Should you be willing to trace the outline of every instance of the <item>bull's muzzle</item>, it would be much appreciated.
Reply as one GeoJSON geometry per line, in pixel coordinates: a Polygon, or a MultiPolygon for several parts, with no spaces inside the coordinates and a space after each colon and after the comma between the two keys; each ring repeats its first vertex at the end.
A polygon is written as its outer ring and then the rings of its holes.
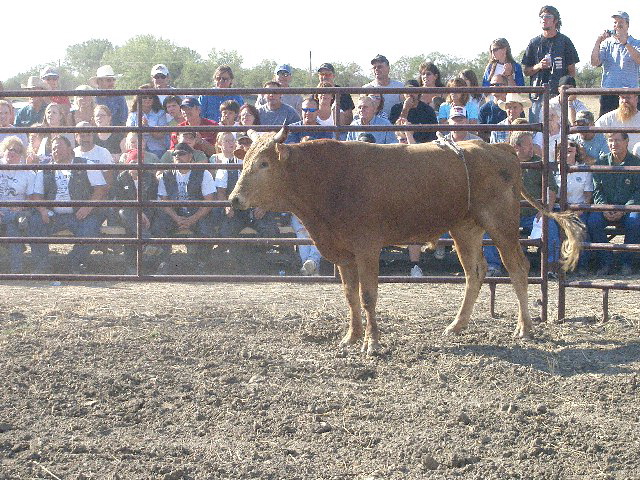
{"type": "Polygon", "coordinates": [[[230,200],[231,204],[234,209],[242,210],[246,209],[238,194],[233,194],[229,197],[229,202],[230,200]]]}

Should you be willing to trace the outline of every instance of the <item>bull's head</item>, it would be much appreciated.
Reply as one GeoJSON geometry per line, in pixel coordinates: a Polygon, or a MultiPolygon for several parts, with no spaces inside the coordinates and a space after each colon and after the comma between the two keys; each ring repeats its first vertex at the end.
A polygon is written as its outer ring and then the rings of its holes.
{"type": "Polygon", "coordinates": [[[271,211],[288,211],[289,207],[286,200],[286,164],[291,148],[283,144],[289,134],[285,125],[281,130],[275,134],[264,134],[257,137],[245,156],[242,171],[238,181],[233,191],[229,197],[233,207],[239,209],[244,209],[252,207],[259,207],[271,211]]]}

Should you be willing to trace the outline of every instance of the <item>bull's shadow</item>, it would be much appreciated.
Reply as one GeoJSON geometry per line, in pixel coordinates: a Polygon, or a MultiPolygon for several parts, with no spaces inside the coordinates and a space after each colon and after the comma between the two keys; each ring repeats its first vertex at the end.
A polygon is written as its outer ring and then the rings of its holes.
{"type": "MultiPolygon", "coordinates": [[[[592,347],[570,347],[559,350],[552,351],[534,346],[512,345],[508,346],[490,345],[464,345],[431,347],[425,346],[419,354],[427,359],[431,352],[446,353],[463,357],[469,356],[500,360],[504,362],[529,367],[555,376],[568,377],[590,373],[595,373],[608,375],[623,374],[629,374],[637,371],[636,365],[640,360],[640,341],[623,342],[615,341],[591,341],[592,347]],[[614,348],[606,349],[598,346],[616,344],[614,348]]],[[[556,342],[544,340],[544,343],[558,343],[558,346],[567,345],[567,342],[556,342]]]]}

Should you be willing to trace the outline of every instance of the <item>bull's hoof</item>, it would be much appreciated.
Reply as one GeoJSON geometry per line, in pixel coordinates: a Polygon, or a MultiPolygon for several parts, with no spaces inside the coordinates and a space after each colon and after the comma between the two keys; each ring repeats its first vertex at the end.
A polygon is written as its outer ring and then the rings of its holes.
{"type": "Polygon", "coordinates": [[[366,353],[369,357],[377,354],[381,351],[381,345],[377,340],[369,339],[364,341],[361,349],[362,353],[366,353]]]}
{"type": "Polygon", "coordinates": [[[522,328],[521,326],[517,326],[514,331],[513,334],[514,338],[530,339],[533,337],[532,332],[530,328],[528,329],[522,328]]]}
{"type": "Polygon", "coordinates": [[[356,344],[357,343],[362,339],[363,332],[361,330],[360,332],[349,330],[345,336],[341,339],[340,346],[342,347],[356,344]]]}
{"type": "Polygon", "coordinates": [[[461,325],[456,322],[452,322],[443,332],[443,336],[456,335],[460,334],[464,329],[464,326],[461,325]]]}

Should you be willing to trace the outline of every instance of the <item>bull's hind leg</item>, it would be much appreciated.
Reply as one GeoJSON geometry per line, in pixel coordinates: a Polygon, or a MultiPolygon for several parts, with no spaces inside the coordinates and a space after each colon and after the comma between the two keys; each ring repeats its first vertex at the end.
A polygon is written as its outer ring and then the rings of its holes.
{"type": "Polygon", "coordinates": [[[361,340],[363,333],[363,328],[361,314],[361,306],[359,292],[359,285],[358,268],[354,259],[350,263],[338,266],[342,281],[344,293],[348,304],[350,318],[348,331],[341,341],[341,346],[354,344],[361,340]]]}
{"type": "Polygon", "coordinates": [[[475,223],[471,225],[465,225],[451,230],[451,235],[454,240],[457,254],[465,272],[466,285],[464,297],[462,304],[454,321],[445,330],[444,334],[458,333],[467,327],[476,301],[481,287],[487,271],[487,265],[482,252],[482,240],[484,229],[475,223]]]}
{"type": "Polygon", "coordinates": [[[528,282],[529,262],[523,252],[519,242],[518,229],[517,224],[510,228],[505,228],[506,222],[497,228],[489,225],[487,229],[497,247],[504,265],[509,273],[518,301],[519,309],[517,326],[513,335],[520,337],[530,337],[532,330],[532,324],[528,307],[528,282]]]}

